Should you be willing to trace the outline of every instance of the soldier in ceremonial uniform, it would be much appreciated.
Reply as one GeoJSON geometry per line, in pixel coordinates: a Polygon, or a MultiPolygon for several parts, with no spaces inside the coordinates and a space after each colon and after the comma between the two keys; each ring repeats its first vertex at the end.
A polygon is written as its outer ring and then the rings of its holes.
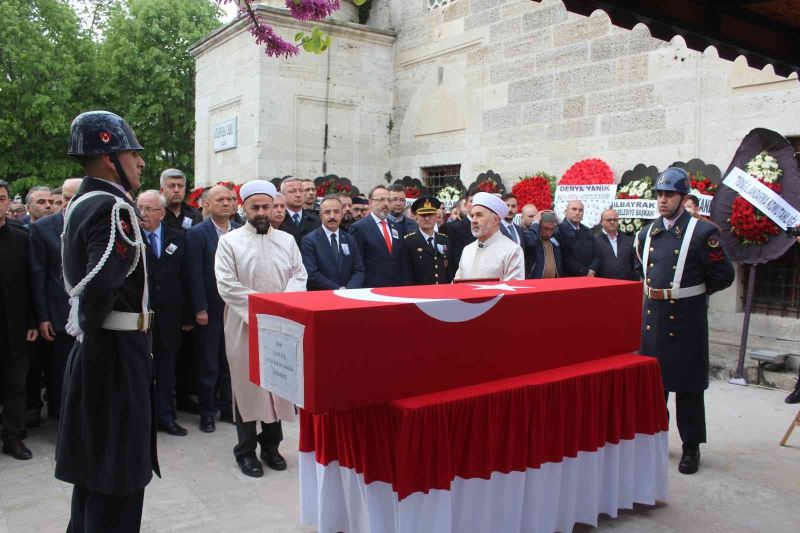
{"type": "Polygon", "coordinates": [[[420,197],[412,204],[411,209],[418,225],[418,229],[405,235],[402,256],[404,274],[403,285],[412,285],[445,284],[450,283],[451,278],[448,260],[448,239],[446,235],[433,231],[437,221],[437,213],[441,203],[438,199],[431,197],[420,197]]]}
{"type": "Polygon", "coordinates": [[[62,249],[65,287],[70,296],[70,312],[66,329],[76,340],[66,365],[60,423],[56,448],[56,478],[74,484],[68,532],[137,532],[140,528],[144,489],[151,479],[153,471],[157,472],[153,364],[149,326],[152,314],[149,310],[145,248],[138,222],[138,212],[127,196],[139,187],[144,162],[139,153],[143,149],[129,126],[120,116],[104,111],[82,113],[72,122],[69,154],[76,157],[83,167],[86,175],[76,195],[66,208],[62,249]]]}
{"type": "Polygon", "coordinates": [[[700,457],[699,445],[706,442],[704,391],[708,386],[709,358],[707,309],[708,295],[730,286],[734,279],[734,269],[721,246],[719,229],[712,224],[692,217],[683,205],[689,193],[689,176],[683,169],[670,167],[658,175],[655,188],[660,216],[637,235],[637,267],[645,280],[641,346],[640,353],[659,359],[666,396],[673,391],[676,396],[676,421],[683,444],[683,451],[678,470],[684,474],[693,474],[699,469],[700,457]]]}

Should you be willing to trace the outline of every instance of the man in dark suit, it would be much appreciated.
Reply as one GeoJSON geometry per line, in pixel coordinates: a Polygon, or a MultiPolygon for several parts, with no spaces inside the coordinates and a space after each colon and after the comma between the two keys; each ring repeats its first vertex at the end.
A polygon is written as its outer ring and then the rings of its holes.
{"type": "Polygon", "coordinates": [[[531,264],[530,269],[526,272],[526,277],[532,279],[546,279],[562,277],[563,269],[561,246],[555,235],[556,231],[557,220],[553,212],[547,211],[540,214],[540,222],[532,224],[530,230],[527,234],[532,243],[531,264]]]}
{"type": "Polygon", "coordinates": [[[313,179],[302,179],[303,187],[303,209],[310,212],[318,213],[316,206],[316,201],[317,197],[316,192],[316,187],[313,179]]]}
{"type": "Polygon", "coordinates": [[[451,279],[448,262],[448,239],[446,235],[434,231],[441,201],[432,197],[420,197],[412,204],[411,209],[415,216],[418,224],[418,230],[407,234],[404,239],[402,254],[404,270],[404,285],[422,285],[450,283],[451,279]]]}
{"type": "Polygon", "coordinates": [[[618,231],[619,219],[617,212],[612,209],[606,209],[601,215],[601,233],[595,237],[595,245],[599,260],[599,265],[596,273],[597,277],[625,280],[638,281],[639,277],[635,270],[636,261],[633,237],[618,231]]]}
{"type": "Polygon", "coordinates": [[[502,197],[507,206],[509,211],[505,218],[501,221],[500,230],[507,237],[519,245],[523,250],[525,261],[525,273],[529,273],[532,265],[533,245],[533,240],[527,235],[527,231],[520,225],[514,224],[513,220],[518,212],[518,201],[516,197],[513,193],[505,193],[502,197]]]}
{"type": "Polygon", "coordinates": [[[404,215],[406,207],[406,196],[404,186],[399,183],[395,183],[388,188],[389,192],[389,214],[388,219],[393,222],[402,240],[406,235],[417,230],[417,223],[404,215]]]}
{"type": "Polygon", "coordinates": [[[362,288],[364,281],[364,269],[359,248],[355,238],[343,231],[339,227],[343,215],[342,202],[334,195],[326,196],[320,205],[320,216],[323,224],[303,238],[301,247],[302,259],[308,275],[307,287],[308,291],[319,290],[334,290],[342,288],[362,288]]]}
{"type": "MultiPolygon", "coordinates": [[[[65,331],[66,324],[69,313],[69,298],[64,289],[62,270],[61,235],[63,231],[64,217],[63,212],[59,211],[38,220],[30,226],[31,250],[31,265],[34,308],[36,312],[39,335],[42,340],[45,350],[47,366],[45,370],[47,396],[47,417],[58,420],[59,416],[62,386],[65,366],[67,358],[75,339],[65,331]]],[[[62,186],[62,197],[65,207],[76,193],[82,182],[82,178],[69,178],[62,186]]],[[[37,394],[40,384],[38,375],[31,386],[37,394]]]]}
{"type": "Polygon", "coordinates": [[[204,432],[215,432],[214,418],[220,409],[223,421],[233,421],[230,373],[226,356],[223,325],[224,302],[219,296],[214,268],[218,237],[239,226],[229,220],[236,207],[237,201],[235,192],[219,184],[210,189],[204,204],[210,216],[201,223],[190,228],[186,233],[189,263],[187,267],[192,310],[196,324],[196,345],[198,376],[198,394],[200,417],[200,430],[204,432]],[[216,390],[219,390],[219,409],[216,399],[216,390]]]}
{"type": "Polygon", "coordinates": [[[199,224],[203,220],[201,212],[185,203],[186,187],[186,179],[184,174],[181,170],[173,168],[163,170],[160,176],[160,192],[165,197],[167,204],[166,212],[163,223],[175,229],[181,229],[186,230],[195,225],[199,224]]]}
{"type": "MultiPolygon", "coordinates": [[[[181,170],[173,168],[163,170],[160,176],[160,192],[166,200],[167,206],[164,219],[162,223],[174,229],[183,231],[202,222],[203,218],[202,213],[185,202],[187,183],[185,175],[181,170]]],[[[198,405],[190,396],[196,389],[196,376],[197,372],[194,361],[195,345],[195,332],[188,327],[182,332],[181,343],[176,362],[176,407],[180,410],[194,414],[198,414],[198,405]]]]}
{"type": "Polygon", "coordinates": [[[599,265],[599,259],[595,247],[595,241],[590,229],[581,223],[584,212],[583,203],[579,200],[571,200],[567,206],[564,221],[559,225],[558,238],[562,245],[562,259],[566,276],[580,277],[585,276],[595,276],[599,265]]]}
{"type": "Polygon", "coordinates": [[[182,325],[192,323],[191,315],[185,302],[187,293],[183,281],[186,264],[185,257],[185,232],[181,229],[175,229],[163,223],[167,204],[165,198],[155,190],[141,192],[137,199],[137,205],[142,215],[141,226],[147,245],[148,282],[150,290],[150,305],[155,314],[152,330],[153,335],[152,348],[155,370],[158,429],[174,436],[185,436],[188,432],[175,422],[175,406],[176,360],[181,341],[182,325]]]}
{"type": "Polygon", "coordinates": [[[305,197],[303,180],[293,177],[288,177],[281,184],[281,193],[284,198],[286,206],[286,213],[284,221],[279,228],[281,230],[291,234],[294,238],[299,248],[303,238],[321,225],[320,217],[312,211],[303,208],[305,197]]]}
{"type": "Polygon", "coordinates": [[[463,250],[467,245],[475,241],[476,237],[472,235],[471,222],[469,214],[472,207],[472,198],[478,191],[476,187],[472,187],[465,195],[462,213],[466,213],[461,220],[452,223],[448,225],[447,232],[449,243],[449,254],[450,252],[449,265],[451,278],[454,276],[459,264],[463,250]]]}
{"type": "Polygon", "coordinates": [[[355,238],[361,253],[365,271],[364,287],[374,287],[397,286],[402,285],[403,279],[402,254],[402,242],[398,230],[391,222],[387,220],[389,212],[389,192],[385,186],[379,185],[371,190],[368,196],[369,200],[369,210],[362,219],[352,225],[349,233],[355,238]]]}
{"type": "Polygon", "coordinates": [[[30,343],[36,340],[37,335],[31,298],[29,256],[29,235],[5,219],[10,199],[10,185],[0,179],[0,264],[0,376],[2,380],[2,398],[3,404],[1,437],[3,444],[2,451],[20,461],[32,458],[32,453],[24,444],[26,417],[26,396],[25,383],[30,343]]]}

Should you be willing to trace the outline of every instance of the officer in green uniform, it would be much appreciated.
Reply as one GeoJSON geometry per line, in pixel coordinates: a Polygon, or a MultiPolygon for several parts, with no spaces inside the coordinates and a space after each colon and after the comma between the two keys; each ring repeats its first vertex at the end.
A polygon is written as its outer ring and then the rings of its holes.
{"type": "Polygon", "coordinates": [[[437,212],[442,203],[437,198],[427,196],[418,198],[412,205],[411,209],[419,226],[417,230],[405,235],[402,251],[403,279],[405,285],[449,284],[452,278],[448,262],[448,237],[441,233],[437,233],[433,230],[436,223],[437,212]]]}
{"type": "Polygon", "coordinates": [[[644,280],[645,299],[643,309],[641,354],[655,357],[659,360],[666,396],[672,391],[676,397],[676,421],[683,444],[683,453],[678,467],[681,473],[692,474],[699,469],[700,458],[699,445],[706,442],[704,391],[709,385],[708,306],[708,295],[731,286],[734,279],[734,268],[721,247],[719,229],[712,224],[692,217],[683,205],[689,193],[689,176],[683,169],[670,167],[657,176],[655,188],[660,217],[640,231],[637,237],[637,267],[644,280]]]}

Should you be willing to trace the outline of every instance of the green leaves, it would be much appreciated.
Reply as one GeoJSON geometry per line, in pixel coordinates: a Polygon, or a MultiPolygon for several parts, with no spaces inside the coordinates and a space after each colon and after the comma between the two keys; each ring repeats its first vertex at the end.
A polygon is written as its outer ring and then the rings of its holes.
{"type": "Polygon", "coordinates": [[[331,39],[330,35],[323,32],[317,27],[314,27],[310,35],[307,35],[302,31],[295,34],[294,40],[303,47],[305,51],[317,54],[320,54],[330,47],[331,39]]]}
{"type": "Polygon", "coordinates": [[[189,46],[219,26],[219,9],[214,0],[114,0],[103,2],[101,31],[90,23],[95,12],[83,13],[84,26],[65,0],[0,0],[0,162],[0,178],[10,181],[14,193],[23,192],[35,184],[58,185],[66,178],[80,173],[80,167],[66,155],[71,120],[81,112],[96,109],[104,109],[118,113],[130,123],[145,148],[144,187],[156,187],[158,175],[166,166],[177,166],[192,177],[194,162],[194,61],[188,53],[189,46]]]}

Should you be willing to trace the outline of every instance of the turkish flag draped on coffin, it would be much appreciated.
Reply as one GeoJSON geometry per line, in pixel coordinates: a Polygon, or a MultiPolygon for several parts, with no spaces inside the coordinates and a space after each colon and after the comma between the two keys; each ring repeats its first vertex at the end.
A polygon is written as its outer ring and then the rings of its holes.
{"type": "Polygon", "coordinates": [[[311,413],[325,413],[507,378],[638,350],[642,291],[641,283],[592,278],[565,278],[561,279],[467,283],[463,284],[290,293],[250,295],[250,377],[253,382],[265,387],[267,367],[279,378],[284,378],[283,366],[296,381],[296,397],[287,397],[311,413]],[[267,363],[276,351],[281,351],[280,361],[267,363]]]}

